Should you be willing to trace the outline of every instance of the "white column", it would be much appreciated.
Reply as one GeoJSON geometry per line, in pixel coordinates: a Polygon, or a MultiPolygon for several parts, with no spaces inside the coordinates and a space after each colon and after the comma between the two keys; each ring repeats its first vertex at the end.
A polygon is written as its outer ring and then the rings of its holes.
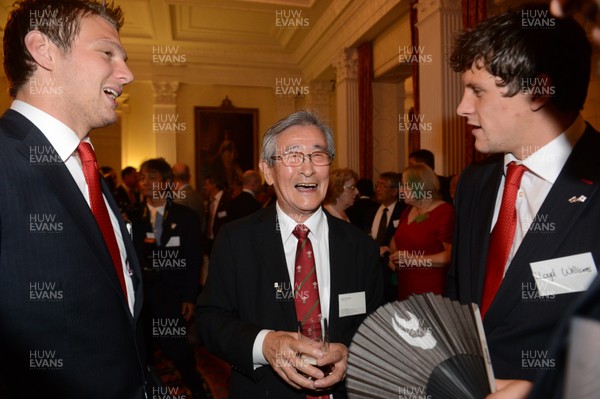
{"type": "Polygon", "coordinates": [[[436,155],[436,173],[444,175],[457,173],[462,166],[464,158],[464,122],[455,112],[462,95],[462,86],[460,75],[450,69],[448,62],[454,36],[462,30],[461,9],[460,1],[452,0],[425,0],[418,3],[418,17],[419,45],[418,49],[413,49],[412,58],[417,55],[419,66],[420,108],[419,123],[423,123],[425,130],[421,129],[421,147],[431,150],[436,155]]]}
{"type": "Polygon", "coordinates": [[[359,169],[358,113],[358,81],[357,77],[358,63],[358,53],[356,49],[349,48],[344,50],[340,56],[335,60],[333,65],[336,70],[337,130],[336,135],[336,165],[339,167],[348,167],[356,171],[359,169]]]}
{"type": "Polygon", "coordinates": [[[180,121],[180,117],[177,111],[176,100],[177,92],[179,85],[179,81],[161,81],[152,83],[154,91],[153,118],[152,128],[156,138],[156,157],[162,157],[170,164],[177,162],[177,135],[181,127],[188,127],[180,121]]]}
{"type": "Polygon", "coordinates": [[[332,83],[328,81],[319,80],[317,81],[311,81],[309,85],[309,92],[305,99],[305,106],[306,108],[317,112],[323,121],[328,124],[332,122],[330,114],[330,95],[332,83]]]}

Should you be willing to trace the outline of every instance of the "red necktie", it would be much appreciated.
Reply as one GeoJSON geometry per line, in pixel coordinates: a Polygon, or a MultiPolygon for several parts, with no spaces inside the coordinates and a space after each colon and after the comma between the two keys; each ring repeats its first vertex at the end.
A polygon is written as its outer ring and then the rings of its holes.
{"type": "Polygon", "coordinates": [[[513,161],[507,166],[507,171],[501,205],[496,223],[491,234],[487,260],[487,265],[481,307],[481,311],[482,317],[484,317],[496,294],[499,288],[503,278],[506,265],[513,242],[517,224],[516,205],[516,198],[522,177],[527,168],[522,165],[516,165],[513,161]]]}
{"type": "Polygon", "coordinates": [[[127,300],[127,293],[122,265],[120,253],[113,228],[105,202],[102,193],[98,168],[94,152],[90,144],[86,142],[81,142],[78,147],[77,151],[82,162],[85,179],[88,186],[91,210],[101,231],[109,251],[122,289],[127,300]]]}
{"type": "Polygon", "coordinates": [[[320,323],[320,303],[313,249],[310,239],[308,237],[309,230],[304,224],[298,224],[293,231],[294,236],[298,239],[295,264],[295,305],[298,320],[302,322],[313,321],[318,324],[320,323]]]}
{"type": "MultiPolygon", "coordinates": [[[[313,248],[310,239],[307,237],[310,231],[304,224],[298,224],[293,231],[294,235],[298,240],[295,263],[295,295],[294,295],[297,318],[301,323],[310,322],[316,326],[314,336],[321,336],[321,330],[320,326],[321,314],[318,286],[313,248]]],[[[306,395],[307,399],[328,398],[328,396],[318,396],[306,395]]]]}

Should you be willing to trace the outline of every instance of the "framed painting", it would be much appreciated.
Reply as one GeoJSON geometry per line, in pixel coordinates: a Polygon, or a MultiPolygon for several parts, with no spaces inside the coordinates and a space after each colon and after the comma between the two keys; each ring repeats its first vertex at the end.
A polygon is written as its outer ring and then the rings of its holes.
{"type": "Polygon", "coordinates": [[[231,101],[226,97],[220,107],[195,107],[194,111],[195,123],[196,163],[196,187],[203,192],[204,177],[213,176],[218,178],[226,188],[231,189],[237,182],[241,182],[241,175],[245,170],[258,168],[258,109],[252,108],[238,108],[233,106],[231,101]]]}

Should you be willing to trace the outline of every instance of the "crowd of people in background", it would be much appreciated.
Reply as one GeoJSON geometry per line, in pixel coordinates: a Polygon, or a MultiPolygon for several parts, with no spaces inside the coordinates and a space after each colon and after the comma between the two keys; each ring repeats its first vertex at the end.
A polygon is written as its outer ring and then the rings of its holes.
{"type": "MultiPolygon", "coordinates": [[[[449,264],[454,225],[453,199],[450,182],[459,175],[447,177],[434,173],[435,162],[434,155],[430,150],[422,149],[410,153],[408,166],[401,173],[390,171],[381,173],[375,184],[371,178],[360,178],[356,172],[349,168],[332,169],[329,176],[329,184],[322,206],[326,212],[357,227],[371,237],[379,246],[386,301],[405,299],[410,295],[427,292],[442,293],[449,264]]],[[[171,170],[160,182],[146,183],[146,174],[129,165],[121,171],[121,184],[118,184],[114,170],[107,166],[101,167],[125,219],[135,223],[143,215],[154,226],[156,213],[163,215],[164,208],[148,213],[148,209],[154,210],[151,195],[159,196],[162,203],[181,205],[191,209],[197,217],[199,233],[198,248],[204,256],[201,286],[205,281],[208,268],[207,263],[214,240],[221,226],[249,215],[274,203],[277,198],[257,170],[245,170],[236,180],[241,188],[237,190],[212,175],[204,176],[204,186],[198,191],[190,185],[191,176],[189,166],[179,162],[170,167],[164,159],[153,159],[151,163],[160,162],[163,169],[168,166],[171,170]],[[162,194],[151,188],[153,183],[162,194]]],[[[160,223],[165,223],[161,216],[160,223]]]]}
{"type": "MultiPolygon", "coordinates": [[[[387,171],[368,179],[347,168],[330,170],[335,154],[332,129],[309,111],[298,111],[273,124],[264,135],[258,171],[225,167],[226,182],[213,175],[201,176],[203,187],[192,188],[189,166],[179,163],[171,166],[162,158],[146,160],[137,171],[132,165],[121,170],[121,183],[112,167],[98,167],[88,132],[117,122],[116,99],[133,79],[118,33],[123,23],[123,11],[112,4],[76,1],[42,2],[62,23],[57,26],[31,26],[29,17],[41,8],[38,0],[16,2],[4,30],[4,67],[14,102],[0,119],[0,209],[2,213],[0,315],[2,321],[0,391],[2,397],[120,398],[137,399],[154,396],[161,385],[151,367],[157,348],[173,360],[193,398],[206,396],[188,340],[193,316],[203,345],[232,365],[231,398],[294,398],[317,395],[344,398],[349,343],[366,316],[385,303],[423,292],[436,292],[461,302],[479,304],[498,390],[487,399],[584,397],[581,390],[598,383],[596,338],[600,316],[600,281],[594,259],[600,259],[599,230],[600,135],[580,114],[588,92],[592,50],[583,28],[569,14],[577,10],[596,25],[593,38],[598,39],[597,3],[593,1],[552,1],[552,29],[523,29],[523,14],[518,9],[494,16],[456,37],[449,66],[462,77],[466,92],[456,111],[473,127],[476,150],[493,156],[466,168],[459,177],[437,176],[433,154],[423,149],[410,154],[403,172],[387,171]],[[50,81],[65,89],[60,101],[28,91],[28,80],[50,81]],[[315,318],[329,346],[299,338],[302,322],[315,318]],[[41,165],[27,160],[31,150],[51,150],[55,162],[41,165]],[[541,354],[553,367],[524,367],[523,359],[541,354]],[[553,268],[573,265],[555,285],[553,268]],[[53,365],[41,370],[33,366],[53,365]]],[[[226,140],[217,154],[224,160],[235,157],[235,149],[226,140]]],[[[527,12],[548,15],[548,6],[527,6],[527,12]]]]}

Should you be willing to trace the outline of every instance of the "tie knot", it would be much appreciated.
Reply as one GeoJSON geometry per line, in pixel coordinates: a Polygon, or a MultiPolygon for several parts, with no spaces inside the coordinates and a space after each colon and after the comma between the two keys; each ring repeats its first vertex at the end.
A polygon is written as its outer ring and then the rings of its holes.
{"type": "Polygon", "coordinates": [[[309,232],[310,232],[309,228],[303,224],[297,224],[293,231],[294,236],[299,239],[303,239],[307,237],[309,232]]]}
{"type": "Polygon", "coordinates": [[[85,142],[80,142],[79,146],[77,147],[77,151],[82,163],[92,162],[96,163],[96,159],[94,151],[92,147],[89,143],[85,142]]]}
{"type": "Polygon", "coordinates": [[[510,162],[507,167],[506,180],[506,184],[510,184],[515,185],[519,188],[522,177],[524,173],[528,168],[521,164],[517,165],[515,162],[510,162]]]}
{"type": "Polygon", "coordinates": [[[386,206],[383,210],[383,214],[386,214],[388,212],[388,208],[386,206]]]}

